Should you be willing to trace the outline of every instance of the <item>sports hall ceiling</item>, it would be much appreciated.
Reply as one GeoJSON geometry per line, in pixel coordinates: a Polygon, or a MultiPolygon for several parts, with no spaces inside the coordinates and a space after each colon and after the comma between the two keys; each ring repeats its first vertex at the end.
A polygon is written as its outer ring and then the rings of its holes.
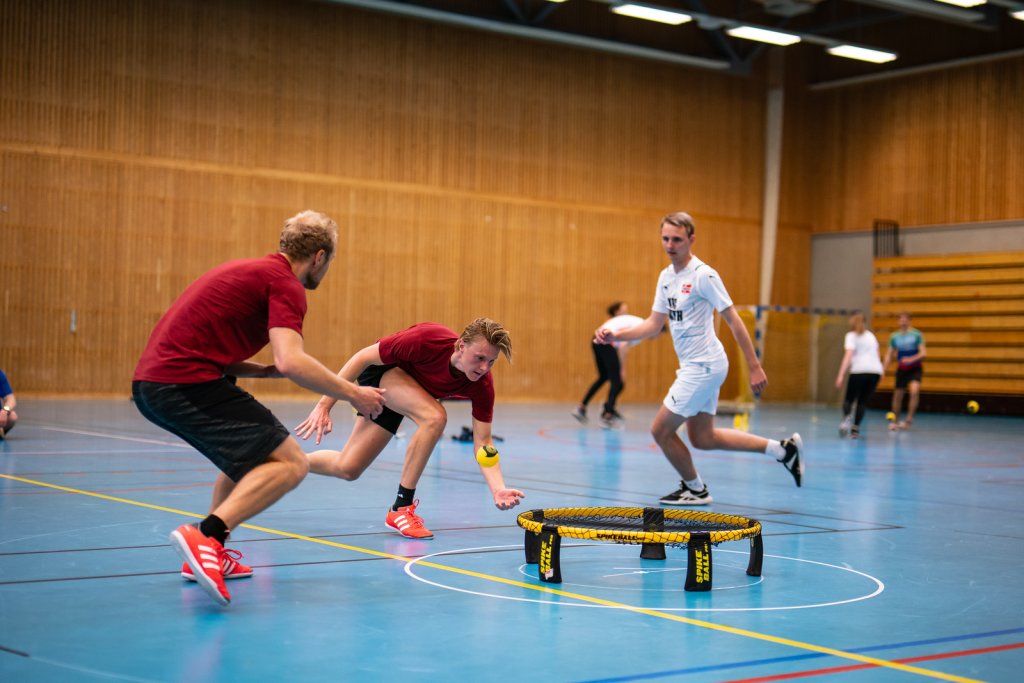
{"type": "Polygon", "coordinates": [[[345,0],[327,0],[334,3],[403,16],[619,54],[672,62],[744,76],[760,72],[770,51],[783,50],[787,71],[812,87],[826,87],[898,71],[948,68],[975,60],[1024,55],[1024,19],[1016,19],[1012,12],[1024,12],[1024,0],[956,0],[982,3],[968,9],[936,0],[654,0],[629,3],[688,15],[691,20],[676,26],[618,14],[611,11],[628,0],[345,0]],[[726,32],[740,24],[798,35],[801,41],[783,48],[730,35],[726,32]],[[826,50],[842,43],[897,54],[892,62],[875,64],[832,55],[826,50]]]}

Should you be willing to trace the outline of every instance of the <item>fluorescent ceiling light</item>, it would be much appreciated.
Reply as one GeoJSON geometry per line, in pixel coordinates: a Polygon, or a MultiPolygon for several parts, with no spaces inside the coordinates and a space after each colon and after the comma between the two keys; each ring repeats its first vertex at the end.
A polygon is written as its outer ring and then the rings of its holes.
{"type": "Polygon", "coordinates": [[[800,42],[801,38],[796,35],[785,33],[749,26],[743,25],[726,30],[726,33],[735,37],[778,45],[789,45],[800,42]]]}
{"type": "Polygon", "coordinates": [[[940,0],[938,1],[966,8],[973,7],[984,4],[988,1],[986,0],[940,0]]]}
{"type": "Polygon", "coordinates": [[[885,63],[896,59],[896,54],[888,52],[860,47],[851,45],[841,45],[828,48],[827,51],[832,55],[876,63],[885,63]]]}
{"type": "Polygon", "coordinates": [[[674,25],[677,25],[691,21],[692,17],[686,14],[648,7],[643,5],[626,4],[611,7],[612,12],[620,15],[674,25]]]}
{"type": "Polygon", "coordinates": [[[1012,16],[1017,19],[1020,20],[1024,21],[1024,9],[1012,12],[1011,11],[1011,16],[1012,16]]]}

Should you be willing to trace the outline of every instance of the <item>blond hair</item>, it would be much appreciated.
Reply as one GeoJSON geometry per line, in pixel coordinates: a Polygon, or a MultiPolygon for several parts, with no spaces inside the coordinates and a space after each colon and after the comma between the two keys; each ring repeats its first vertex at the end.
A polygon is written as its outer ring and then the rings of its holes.
{"type": "Polygon", "coordinates": [[[279,251],[295,261],[301,261],[314,256],[318,251],[323,250],[328,258],[332,257],[337,242],[338,228],[337,223],[325,214],[306,209],[287,220],[280,236],[279,251]]]}
{"type": "Polygon", "coordinates": [[[674,212],[663,217],[659,226],[667,223],[676,227],[681,228],[686,230],[688,237],[693,237],[695,231],[695,227],[691,216],[684,212],[674,212]]]}
{"type": "Polygon", "coordinates": [[[512,361],[512,352],[511,339],[507,330],[500,324],[488,318],[478,318],[466,326],[459,338],[464,344],[469,344],[478,339],[483,339],[500,350],[511,365],[512,361]]]}

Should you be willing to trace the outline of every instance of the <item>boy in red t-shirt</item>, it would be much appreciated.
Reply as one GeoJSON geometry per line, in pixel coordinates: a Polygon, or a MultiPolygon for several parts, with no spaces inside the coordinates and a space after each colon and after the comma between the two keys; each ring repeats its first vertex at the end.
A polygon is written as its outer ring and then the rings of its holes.
{"type": "MultiPolygon", "coordinates": [[[[319,450],[308,454],[310,471],[351,481],[357,479],[384,449],[396,433],[404,417],[409,416],[418,426],[408,446],[396,500],[386,516],[385,524],[408,538],[427,539],[434,537],[416,513],[415,488],[433,450],[443,434],[448,415],[439,401],[446,399],[469,399],[472,404],[474,451],[484,446],[493,446],[491,427],[493,417],[494,389],[490,370],[501,353],[511,362],[511,342],[507,331],[495,321],[481,318],[472,322],[460,335],[440,324],[427,322],[418,324],[383,338],[353,355],[338,374],[344,379],[387,390],[388,404],[378,417],[359,416],[347,442],[341,451],[319,450]]],[[[333,427],[329,412],[337,400],[325,395],[296,431],[304,440],[315,432],[317,445],[333,427]]],[[[500,465],[480,467],[497,507],[503,510],[515,507],[524,496],[520,490],[505,488],[500,465]]]]}
{"type": "Polygon", "coordinates": [[[383,408],[383,390],[359,386],[339,378],[303,349],[302,324],[307,308],[305,290],[315,289],[328,271],[338,245],[337,224],[324,214],[306,210],[287,220],[280,238],[280,252],[260,258],[235,261],[216,267],[189,286],[157,323],[133,375],[132,396],[142,416],[191,444],[222,471],[214,485],[210,513],[199,525],[183,525],[171,533],[171,543],[186,562],[181,575],[197,582],[222,606],[231,601],[223,580],[252,576],[252,569],[238,562],[242,554],[223,548],[230,530],[273,504],[301,482],[308,471],[305,453],[271,412],[235,384],[235,377],[285,377],[305,388],[348,401],[358,409],[377,416],[383,408]],[[269,343],[275,362],[270,366],[247,360],[269,343]]]}

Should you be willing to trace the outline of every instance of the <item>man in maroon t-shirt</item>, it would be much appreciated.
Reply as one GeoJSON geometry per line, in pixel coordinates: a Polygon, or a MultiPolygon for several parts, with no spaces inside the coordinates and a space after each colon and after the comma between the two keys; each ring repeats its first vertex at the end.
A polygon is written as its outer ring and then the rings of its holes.
{"type": "Polygon", "coordinates": [[[280,238],[280,252],[260,258],[235,261],[216,267],[191,284],[158,322],[134,372],[132,389],[135,404],[146,418],[192,445],[222,470],[214,484],[210,514],[198,525],[183,525],[171,533],[171,543],[186,562],[181,575],[197,582],[222,606],[231,601],[223,580],[251,576],[252,569],[238,562],[242,554],[222,548],[230,530],[270,506],[302,481],[309,469],[303,449],[271,412],[235,384],[235,377],[285,377],[308,389],[350,402],[356,409],[375,417],[383,408],[383,390],[360,386],[337,376],[303,349],[302,324],[307,308],[305,289],[316,289],[334,259],[338,239],[336,222],[322,214],[307,210],[287,220],[280,238]],[[274,363],[268,366],[247,360],[269,343],[272,347],[274,363]]]}
{"type": "MultiPolygon", "coordinates": [[[[465,328],[461,335],[437,323],[421,323],[386,337],[356,353],[341,369],[338,376],[364,385],[387,389],[388,404],[378,417],[359,416],[349,438],[342,451],[320,450],[309,453],[310,471],[351,481],[357,479],[389,443],[406,415],[418,426],[408,445],[396,501],[386,515],[385,524],[408,538],[427,539],[434,537],[416,513],[415,488],[433,450],[443,434],[448,415],[439,401],[446,399],[469,399],[472,406],[474,452],[484,446],[494,446],[491,431],[494,400],[494,387],[490,370],[501,353],[511,362],[511,342],[507,331],[495,321],[480,317],[465,328]]],[[[500,464],[480,468],[497,507],[503,510],[515,507],[525,495],[520,491],[505,487],[500,464]]],[[[315,431],[317,445],[333,426],[329,412],[337,400],[325,395],[296,431],[305,440],[315,431]]]]}

